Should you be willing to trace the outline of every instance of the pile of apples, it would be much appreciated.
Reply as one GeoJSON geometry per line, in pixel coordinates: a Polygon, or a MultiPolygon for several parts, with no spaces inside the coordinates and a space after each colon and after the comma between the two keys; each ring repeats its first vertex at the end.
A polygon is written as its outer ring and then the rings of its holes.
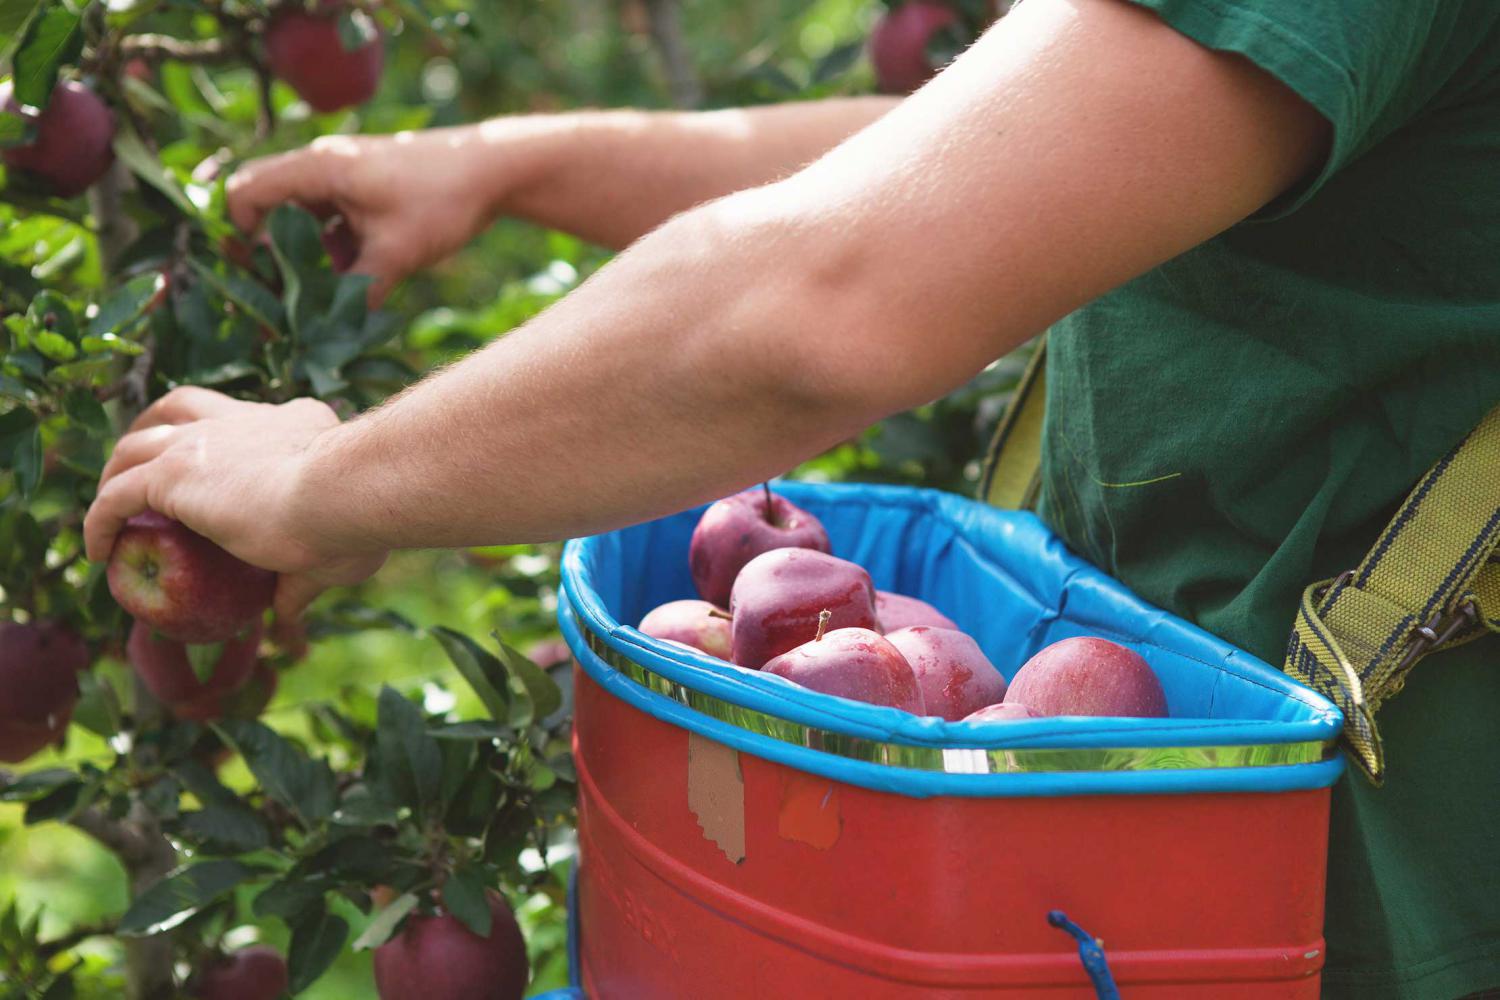
{"type": "Polygon", "coordinates": [[[833,555],[824,525],[767,486],[722,499],[707,509],[692,534],[689,552],[691,574],[700,599],[671,601],[648,612],[638,627],[646,635],[722,659],[740,667],[770,673],[819,692],[948,720],[997,721],[1053,716],[1165,717],[1169,714],[1162,684],[1148,663],[1133,650],[1100,637],[1073,637],[1046,646],[1022,666],[1009,685],[975,640],[938,609],[914,597],[876,590],[866,569],[833,555]]]}

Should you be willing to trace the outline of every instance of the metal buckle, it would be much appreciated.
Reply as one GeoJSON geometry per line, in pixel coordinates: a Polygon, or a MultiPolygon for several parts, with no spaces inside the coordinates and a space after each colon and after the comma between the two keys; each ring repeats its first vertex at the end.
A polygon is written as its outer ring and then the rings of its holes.
{"type": "Polygon", "coordinates": [[[1461,631],[1475,624],[1478,619],[1477,607],[1473,599],[1467,599],[1452,613],[1438,612],[1425,624],[1413,630],[1413,638],[1397,668],[1398,673],[1408,670],[1417,659],[1428,651],[1446,643],[1461,631]]]}

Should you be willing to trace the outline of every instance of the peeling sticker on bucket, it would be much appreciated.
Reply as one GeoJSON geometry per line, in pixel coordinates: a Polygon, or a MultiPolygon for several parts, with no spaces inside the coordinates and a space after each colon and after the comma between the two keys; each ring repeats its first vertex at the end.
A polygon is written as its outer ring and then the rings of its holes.
{"type": "Polygon", "coordinates": [[[778,820],[778,833],[782,838],[804,843],[821,850],[828,850],[838,841],[842,828],[838,791],[832,782],[812,776],[792,773],[785,778],[778,820]]]}
{"type": "Polygon", "coordinates": [[[729,860],[737,864],[745,859],[745,829],[744,784],[737,750],[689,731],[687,778],[689,806],[705,836],[719,847],[729,860]]]}

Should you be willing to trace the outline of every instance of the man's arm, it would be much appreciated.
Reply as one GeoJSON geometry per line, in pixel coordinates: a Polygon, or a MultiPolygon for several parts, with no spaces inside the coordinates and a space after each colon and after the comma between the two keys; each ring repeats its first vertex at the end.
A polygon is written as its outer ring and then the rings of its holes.
{"type": "Polygon", "coordinates": [[[677,213],[726,194],[789,176],[894,106],[894,98],[870,97],[827,100],[751,109],[702,112],[597,111],[504,117],[479,124],[374,137],[332,135],[294,152],[252,161],[235,172],[226,187],[231,216],[247,232],[257,229],[271,208],[288,201],[345,217],[359,240],[360,252],[351,269],[374,276],[377,300],[399,279],[452,253],[500,216],[515,217],[559,229],[612,248],[622,248],[677,213]]]}
{"type": "Polygon", "coordinates": [[[91,558],[104,558],[123,519],[148,506],[184,521],[254,563],[324,581],[347,578],[351,560],[393,548],[557,538],[609,529],[689,506],[773,475],[885,415],[938,396],[1080,304],[1231,226],[1295,183],[1325,155],[1326,125],[1304,102],[1240,58],[1208,52],[1133,6],[1113,0],[1027,0],[926,88],[803,171],[677,215],[527,326],[349,424],[335,427],[315,404],[263,409],[202,392],[166,398],[118,448],[85,529],[91,558]]]}

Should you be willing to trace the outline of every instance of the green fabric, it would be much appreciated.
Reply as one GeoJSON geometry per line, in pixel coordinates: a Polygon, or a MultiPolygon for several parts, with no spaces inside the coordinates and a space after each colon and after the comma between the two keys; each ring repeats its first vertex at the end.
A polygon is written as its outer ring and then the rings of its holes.
{"type": "MultiPolygon", "coordinates": [[[[1143,595],[1275,663],[1281,662],[1302,586],[1355,566],[1423,472],[1500,399],[1500,0],[1135,0],[1205,45],[1244,54],[1292,87],[1332,122],[1335,136],[1330,162],[1314,179],[1261,216],[1131,282],[1064,320],[1051,332],[1041,511],[1073,547],[1143,595]]],[[[1380,715],[1390,769],[1384,789],[1345,779],[1335,791],[1330,852],[1325,997],[1446,999],[1500,984],[1500,642],[1491,637],[1427,658],[1380,715]]]]}

